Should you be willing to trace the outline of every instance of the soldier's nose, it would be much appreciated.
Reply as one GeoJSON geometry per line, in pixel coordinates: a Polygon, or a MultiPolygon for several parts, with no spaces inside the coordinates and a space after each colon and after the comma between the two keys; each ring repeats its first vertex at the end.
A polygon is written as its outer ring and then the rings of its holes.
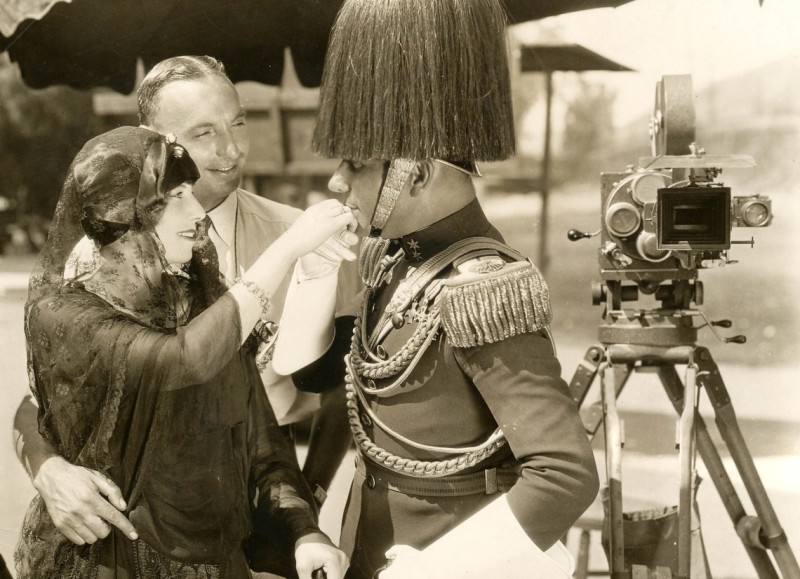
{"type": "Polygon", "coordinates": [[[349,193],[350,189],[349,183],[345,177],[337,169],[337,172],[333,174],[328,183],[328,187],[331,192],[341,194],[345,193],[349,193]]]}

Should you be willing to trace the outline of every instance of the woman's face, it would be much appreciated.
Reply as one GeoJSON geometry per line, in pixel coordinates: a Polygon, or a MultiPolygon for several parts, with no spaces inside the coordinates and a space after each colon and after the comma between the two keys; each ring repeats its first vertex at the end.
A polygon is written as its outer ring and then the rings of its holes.
{"type": "Polygon", "coordinates": [[[189,262],[192,257],[192,248],[196,239],[198,222],[205,218],[205,212],[194,196],[191,183],[186,182],[170,191],[165,209],[155,227],[155,231],[164,247],[165,258],[168,263],[178,265],[189,262]]]}

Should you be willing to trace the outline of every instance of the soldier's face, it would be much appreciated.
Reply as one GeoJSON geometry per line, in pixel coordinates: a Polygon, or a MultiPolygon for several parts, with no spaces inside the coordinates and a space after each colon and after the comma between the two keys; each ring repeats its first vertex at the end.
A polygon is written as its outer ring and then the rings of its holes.
{"type": "Polygon", "coordinates": [[[328,182],[328,186],[331,192],[347,195],[345,203],[354,209],[359,224],[358,233],[363,236],[369,232],[370,224],[384,179],[387,162],[382,160],[361,162],[344,160],[341,163],[328,182]]]}

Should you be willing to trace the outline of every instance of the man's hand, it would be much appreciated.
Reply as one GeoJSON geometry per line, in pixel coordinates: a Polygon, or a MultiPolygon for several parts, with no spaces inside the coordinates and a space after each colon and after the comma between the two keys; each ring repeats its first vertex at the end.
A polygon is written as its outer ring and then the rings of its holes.
{"type": "Polygon", "coordinates": [[[320,569],[324,570],[326,579],[342,579],[349,566],[348,558],[342,551],[335,547],[323,533],[312,533],[301,538],[297,543],[295,552],[296,568],[300,579],[311,579],[313,571],[320,569]]]}
{"type": "Polygon", "coordinates": [[[33,481],[34,486],[41,496],[57,529],[76,545],[91,544],[107,536],[111,530],[109,524],[116,527],[132,540],[138,537],[133,526],[121,512],[125,510],[126,504],[118,487],[103,474],[80,466],[74,466],[59,456],[49,458],[43,463],[33,481]]]}

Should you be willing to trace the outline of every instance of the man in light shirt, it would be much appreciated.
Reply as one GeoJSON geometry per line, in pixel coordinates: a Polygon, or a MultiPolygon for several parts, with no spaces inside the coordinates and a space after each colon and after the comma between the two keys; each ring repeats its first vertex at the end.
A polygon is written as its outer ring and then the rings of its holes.
{"type": "MultiPolygon", "coordinates": [[[[221,273],[228,285],[251,265],[264,249],[285,231],[300,213],[297,209],[257,196],[240,188],[249,145],[245,114],[234,86],[226,75],[222,64],[210,57],[172,57],[156,65],[144,79],[138,93],[141,125],[163,134],[172,133],[189,152],[202,174],[193,191],[210,218],[209,234],[217,250],[221,273]]],[[[122,513],[126,506],[120,491],[112,482],[96,472],[69,464],[43,440],[37,429],[36,407],[27,397],[18,408],[14,430],[16,449],[37,490],[41,494],[58,529],[76,544],[91,543],[108,535],[111,524],[130,536],[136,532],[122,513]]],[[[289,425],[308,417],[319,407],[318,396],[297,391],[289,378],[277,376],[268,363],[262,371],[262,379],[280,425],[289,425]]],[[[311,447],[309,454],[329,458],[325,463],[316,458],[303,469],[313,489],[319,484],[324,491],[315,493],[319,503],[350,443],[350,434],[344,417],[322,422],[334,426],[321,437],[326,443],[325,453],[311,447]]],[[[273,296],[267,322],[279,322],[288,283],[288,277],[273,296]]],[[[337,410],[334,404],[327,404],[323,394],[323,406],[337,410]]]]}

